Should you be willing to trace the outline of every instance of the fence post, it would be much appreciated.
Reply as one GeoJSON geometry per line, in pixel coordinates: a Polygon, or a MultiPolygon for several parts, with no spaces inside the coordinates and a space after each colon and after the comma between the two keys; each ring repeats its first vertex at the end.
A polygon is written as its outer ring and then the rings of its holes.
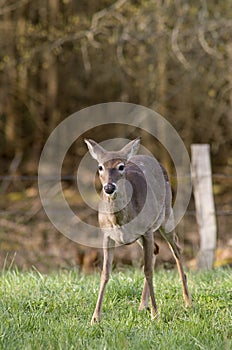
{"type": "Polygon", "coordinates": [[[212,175],[210,157],[210,146],[207,144],[191,144],[192,164],[192,171],[193,187],[196,211],[196,216],[200,237],[200,250],[198,258],[198,268],[203,269],[209,269],[213,268],[215,250],[216,246],[217,229],[212,184],[212,175]]]}

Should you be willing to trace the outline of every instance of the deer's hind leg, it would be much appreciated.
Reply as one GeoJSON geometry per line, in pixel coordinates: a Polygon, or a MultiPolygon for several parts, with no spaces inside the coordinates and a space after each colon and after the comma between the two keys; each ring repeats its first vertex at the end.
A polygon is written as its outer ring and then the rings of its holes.
{"type": "Polygon", "coordinates": [[[178,270],[181,280],[182,285],[183,297],[185,302],[185,306],[187,307],[191,306],[192,302],[190,294],[188,290],[187,280],[187,276],[184,272],[182,260],[181,249],[179,245],[177,236],[174,230],[170,232],[165,232],[165,230],[162,226],[159,230],[162,236],[164,237],[168,244],[171,250],[176,261],[177,266],[178,270]]]}

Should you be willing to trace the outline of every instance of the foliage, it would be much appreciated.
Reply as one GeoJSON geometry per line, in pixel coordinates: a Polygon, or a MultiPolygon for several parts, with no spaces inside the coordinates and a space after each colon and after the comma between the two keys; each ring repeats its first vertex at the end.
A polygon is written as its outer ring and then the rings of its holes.
{"type": "Polygon", "coordinates": [[[203,272],[198,274],[189,273],[189,283],[194,301],[194,308],[190,310],[184,310],[180,288],[180,284],[176,273],[160,271],[155,274],[156,293],[160,314],[160,320],[151,321],[148,312],[138,312],[139,299],[142,289],[143,276],[141,272],[128,270],[121,272],[113,273],[106,292],[102,322],[90,327],[90,320],[96,301],[99,284],[99,275],[81,275],[75,271],[55,273],[51,275],[42,275],[38,272],[19,273],[15,271],[3,272],[0,278],[0,301],[1,322],[0,349],[16,349],[131,349],[231,349],[231,270],[219,269],[214,271],[203,272]]]}
{"type": "MultiPolygon", "coordinates": [[[[8,170],[11,161],[16,155],[21,162],[20,167],[21,171],[35,173],[39,156],[46,138],[51,131],[59,122],[70,114],[84,107],[98,103],[110,101],[125,101],[141,104],[156,110],[168,118],[180,133],[187,146],[194,142],[211,142],[213,154],[219,154],[215,162],[230,163],[232,159],[227,156],[230,148],[232,127],[231,108],[232,99],[231,88],[231,62],[232,58],[231,37],[231,22],[232,10],[230,0],[215,2],[204,0],[200,2],[185,1],[119,0],[77,1],[69,0],[13,1],[3,1],[0,11],[1,22],[0,59],[0,77],[1,81],[0,106],[0,155],[5,165],[4,170],[8,170]]],[[[100,129],[96,136],[100,139],[107,134],[100,129]]],[[[121,136],[127,136],[119,129],[121,136]]]]}

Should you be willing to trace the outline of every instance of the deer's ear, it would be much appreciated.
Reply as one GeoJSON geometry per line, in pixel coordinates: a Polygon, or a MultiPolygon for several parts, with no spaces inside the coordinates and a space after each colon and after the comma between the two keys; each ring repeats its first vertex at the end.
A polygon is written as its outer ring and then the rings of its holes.
{"type": "Polygon", "coordinates": [[[84,139],[85,143],[86,143],[90,153],[93,158],[99,162],[101,162],[102,159],[106,153],[106,150],[97,143],[94,141],[90,139],[84,139]]]}
{"type": "Polygon", "coordinates": [[[134,140],[130,142],[125,146],[120,151],[127,160],[129,160],[132,156],[136,155],[139,149],[140,145],[141,138],[139,137],[134,140]]]}

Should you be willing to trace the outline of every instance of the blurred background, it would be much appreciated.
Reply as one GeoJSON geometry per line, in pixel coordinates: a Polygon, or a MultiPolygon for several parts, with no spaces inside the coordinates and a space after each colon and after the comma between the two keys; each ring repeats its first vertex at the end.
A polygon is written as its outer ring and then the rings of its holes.
{"type": "MultiPolygon", "coordinates": [[[[88,272],[100,265],[102,252],[73,243],[56,231],[44,213],[38,194],[37,171],[40,155],[47,138],[54,128],[69,115],[86,107],[99,103],[117,101],[135,103],[151,108],[166,118],[176,129],[190,153],[190,145],[194,143],[210,143],[213,174],[213,187],[217,214],[218,234],[217,264],[232,263],[232,240],[231,236],[232,218],[232,18],[231,1],[133,0],[43,0],[39,1],[23,0],[0,0],[0,203],[0,267],[9,267],[12,263],[21,269],[35,267],[42,271],[77,266],[88,272]]],[[[88,222],[96,222],[96,213],[87,209],[75,188],[74,174],[80,160],[87,150],[83,142],[84,137],[91,137],[98,141],[114,137],[134,138],[141,134],[143,143],[167,168],[175,191],[175,172],[167,153],[149,133],[120,125],[115,128],[97,128],[80,137],[70,149],[64,163],[63,189],[68,202],[88,222]]],[[[199,236],[196,224],[194,202],[192,199],[185,217],[177,228],[184,251],[185,262],[193,268],[199,247],[199,236]]],[[[115,264],[141,264],[141,254],[136,246],[117,250],[115,264]]],[[[169,268],[173,265],[172,257],[165,244],[157,236],[161,249],[157,264],[169,268]]]]}

